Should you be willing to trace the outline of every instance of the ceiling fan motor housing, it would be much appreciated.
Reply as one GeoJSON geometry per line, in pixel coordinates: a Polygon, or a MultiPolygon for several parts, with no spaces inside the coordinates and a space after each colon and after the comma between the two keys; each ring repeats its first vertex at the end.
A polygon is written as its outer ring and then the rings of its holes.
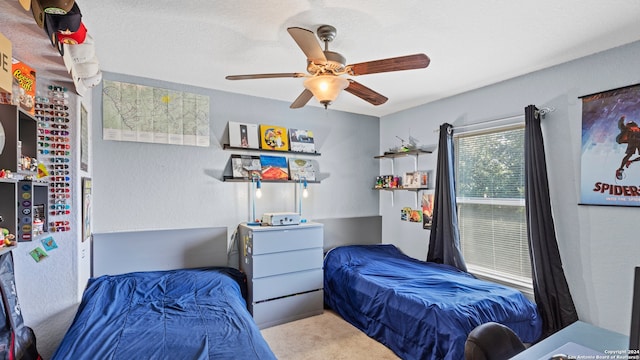
{"type": "Polygon", "coordinates": [[[345,57],[340,54],[336,52],[330,51],[323,51],[328,62],[320,64],[316,64],[311,61],[308,61],[307,71],[311,74],[322,73],[339,73],[344,72],[346,61],[345,57]]]}

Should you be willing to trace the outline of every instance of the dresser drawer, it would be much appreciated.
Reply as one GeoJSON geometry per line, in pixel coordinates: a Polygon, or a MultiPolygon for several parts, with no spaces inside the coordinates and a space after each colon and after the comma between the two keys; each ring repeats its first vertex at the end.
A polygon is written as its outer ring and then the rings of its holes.
{"type": "Polygon", "coordinates": [[[256,279],[253,280],[253,303],[265,300],[284,296],[292,294],[300,293],[323,288],[323,269],[310,270],[256,279]]]}
{"type": "Polygon", "coordinates": [[[315,315],[323,314],[323,290],[318,290],[311,292],[290,296],[274,300],[261,302],[253,305],[253,316],[254,320],[260,329],[265,328],[315,315]]]}
{"type": "Polygon", "coordinates": [[[257,255],[253,255],[253,279],[262,278],[282,274],[314,269],[321,269],[323,264],[323,257],[322,248],[305,249],[303,250],[257,255]]]}
{"type": "Polygon", "coordinates": [[[271,229],[262,231],[253,231],[253,254],[256,255],[310,248],[323,248],[323,233],[321,227],[302,227],[296,228],[295,226],[292,228],[283,228],[281,231],[279,227],[274,227],[275,230],[271,229]]]}

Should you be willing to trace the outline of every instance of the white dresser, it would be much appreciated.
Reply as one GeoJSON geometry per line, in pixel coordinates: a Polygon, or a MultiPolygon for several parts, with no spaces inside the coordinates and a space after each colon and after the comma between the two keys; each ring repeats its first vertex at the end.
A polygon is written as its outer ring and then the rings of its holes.
{"type": "Polygon", "coordinates": [[[239,228],[239,242],[240,268],[247,275],[249,308],[257,325],[260,329],[323,313],[323,225],[316,223],[304,223],[299,225],[279,226],[248,226],[242,223],[239,228]]]}

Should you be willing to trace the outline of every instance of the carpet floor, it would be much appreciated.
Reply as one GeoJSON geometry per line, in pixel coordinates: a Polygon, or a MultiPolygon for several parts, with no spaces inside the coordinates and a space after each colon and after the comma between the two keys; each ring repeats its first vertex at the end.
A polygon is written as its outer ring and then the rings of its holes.
{"type": "Polygon", "coordinates": [[[333,359],[337,360],[380,359],[384,360],[399,359],[393,352],[380,343],[372,339],[355,327],[344,320],[331,310],[325,310],[323,314],[268,328],[262,330],[261,332],[274,353],[279,360],[320,360],[333,359]]]}

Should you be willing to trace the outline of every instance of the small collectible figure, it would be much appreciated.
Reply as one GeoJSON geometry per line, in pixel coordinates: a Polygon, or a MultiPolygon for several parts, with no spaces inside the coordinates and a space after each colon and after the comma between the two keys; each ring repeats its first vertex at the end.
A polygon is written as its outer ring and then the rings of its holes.
{"type": "Polygon", "coordinates": [[[9,233],[9,230],[5,228],[0,228],[0,233],[1,247],[8,246],[16,245],[15,236],[15,235],[9,233]]]}

